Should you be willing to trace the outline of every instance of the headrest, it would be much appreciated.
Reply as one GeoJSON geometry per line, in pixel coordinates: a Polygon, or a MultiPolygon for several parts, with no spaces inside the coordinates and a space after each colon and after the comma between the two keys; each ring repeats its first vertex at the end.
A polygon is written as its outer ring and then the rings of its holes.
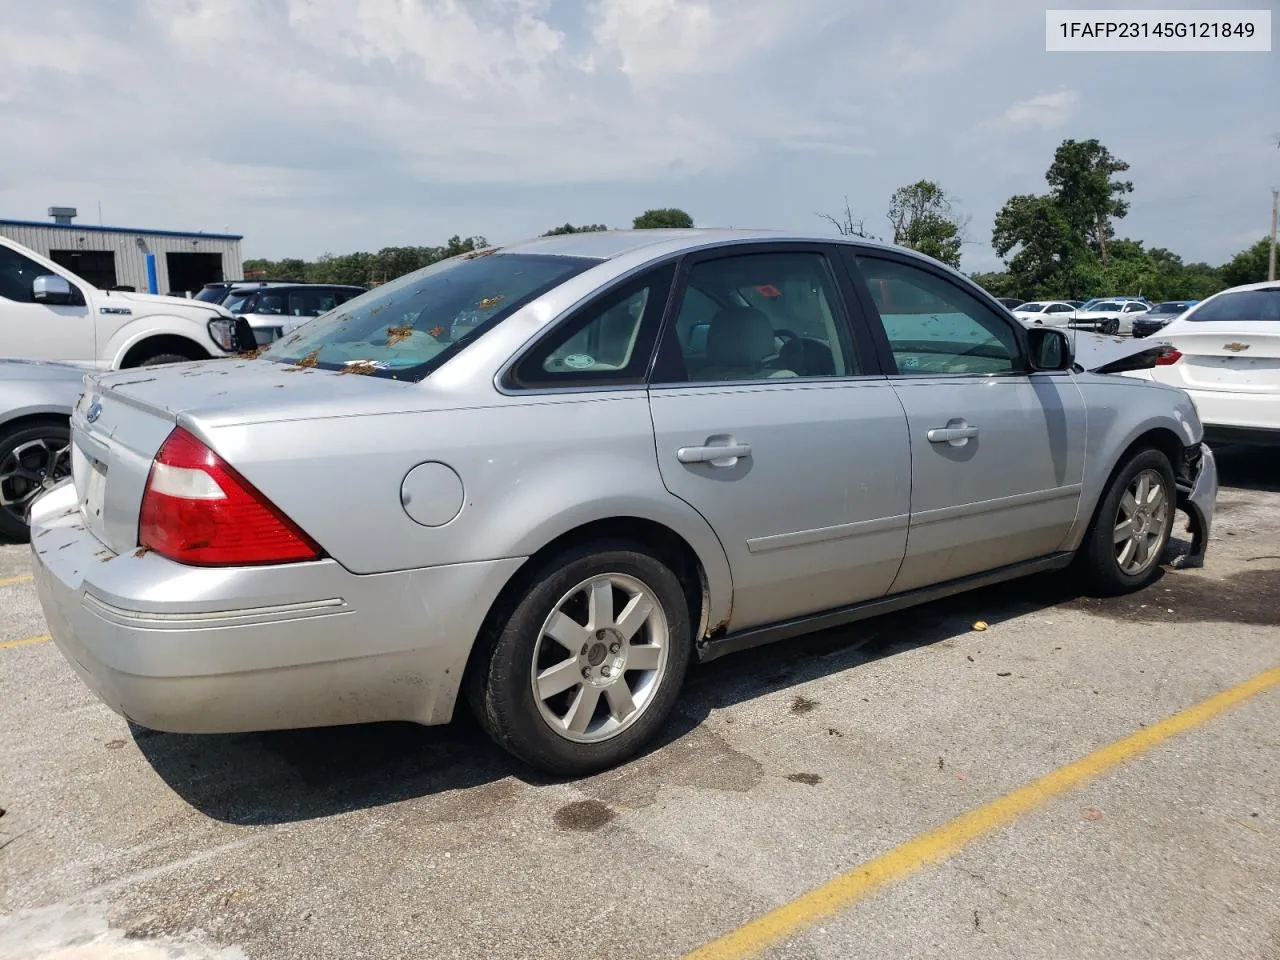
{"type": "Polygon", "coordinates": [[[730,307],[721,310],[711,319],[707,342],[707,359],[710,364],[722,367],[753,367],[777,352],[772,324],[766,315],[753,307],[730,307]]]}

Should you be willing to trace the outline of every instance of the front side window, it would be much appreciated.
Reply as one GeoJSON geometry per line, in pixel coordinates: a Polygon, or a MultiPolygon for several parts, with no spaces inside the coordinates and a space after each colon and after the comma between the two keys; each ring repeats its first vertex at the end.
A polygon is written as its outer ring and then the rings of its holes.
{"type": "Polygon", "coordinates": [[[1280,287],[1266,289],[1225,293],[1207,301],[1185,319],[1191,321],[1248,322],[1280,322],[1280,287]]]}
{"type": "Polygon", "coordinates": [[[870,256],[856,256],[856,265],[867,283],[900,375],[987,375],[1025,373],[1018,338],[1009,323],[964,288],[921,267],[870,256]]]}
{"type": "Polygon", "coordinates": [[[274,343],[262,356],[273,361],[332,369],[353,369],[359,373],[398,379],[421,380],[467,342],[539,296],[599,262],[592,259],[508,253],[485,250],[442,261],[370,290],[274,343]]]}
{"type": "Polygon", "coordinates": [[[1138,303],[1129,303],[1124,308],[1124,312],[1142,312],[1148,309],[1145,305],[1138,303]]]}
{"type": "Polygon", "coordinates": [[[645,378],[674,273],[674,264],[667,264],[626,282],[593,301],[563,322],[528,354],[516,368],[513,379],[518,387],[642,384],[645,378]]]}
{"type": "Polygon", "coordinates": [[[0,296],[11,301],[29,303],[36,302],[33,295],[33,282],[37,277],[52,275],[52,271],[6,246],[0,245],[0,296]]]}
{"type": "Polygon", "coordinates": [[[860,372],[848,337],[839,318],[840,307],[835,282],[826,257],[819,252],[774,252],[738,255],[697,262],[689,269],[687,283],[673,324],[668,329],[669,346],[663,354],[673,360],[660,378],[665,382],[721,382],[847,376],[860,372]]]}

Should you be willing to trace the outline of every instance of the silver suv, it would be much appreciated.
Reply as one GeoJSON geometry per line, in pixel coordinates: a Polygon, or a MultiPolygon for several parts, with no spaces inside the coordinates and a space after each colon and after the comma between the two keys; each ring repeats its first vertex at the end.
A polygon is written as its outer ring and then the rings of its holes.
{"type": "Polygon", "coordinates": [[[365,292],[367,288],[353,285],[282,283],[278,282],[251,283],[232,285],[227,291],[221,303],[232,315],[244,317],[253,329],[258,345],[270,343],[303,323],[332,309],[365,292]]]}

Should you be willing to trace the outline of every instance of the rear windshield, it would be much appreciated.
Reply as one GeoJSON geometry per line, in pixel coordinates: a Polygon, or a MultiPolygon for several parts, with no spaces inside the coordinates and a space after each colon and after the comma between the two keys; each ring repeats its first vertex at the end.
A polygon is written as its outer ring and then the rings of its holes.
{"type": "Polygon", "coordinates": [[[307,324],[272,345],[262,356],[273,361],[406,380],[421,380],[469,341],[537,297],[597,263],[589,259],[482,251],[434,264],[369,291],[307,324]]]}
{"type": "Polygon", "coordinates": [[[1229,321],[1236,322],[1257,321],[1280,322],[1280,287],[1266,289],[1226,293],[1207,301],[1186,318],[1191,321],[1229,321]]]}

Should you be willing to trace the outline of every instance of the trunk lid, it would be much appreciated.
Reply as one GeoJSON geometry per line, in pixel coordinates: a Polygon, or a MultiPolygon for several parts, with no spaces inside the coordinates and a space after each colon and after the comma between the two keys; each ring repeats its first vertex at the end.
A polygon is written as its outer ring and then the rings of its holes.
{"type": "Polygon", "coordinates": [[[1194,389],[1230,392],[1280,394],[1280,330],[1272,324],[1256,323],[1203,324],[1199,330],[1192,321],[1162,330],[1155,335],[1161,341],[1170,344],[1183,355],[1177,362],[1165,369],[1182,385],[1194,389]]]}
{"type": "Polygon", "coordinates": [[[444,396],[417,384],[282,365],[265,361],[209,361],[85,376],[85,390],[72,413],[72,474],[85,527],[116,554],[136,549],[140,508],[154,455],[179,421],[197,433],[218,427],[276,421],[366,415],[449,406],[444,396]]]}

